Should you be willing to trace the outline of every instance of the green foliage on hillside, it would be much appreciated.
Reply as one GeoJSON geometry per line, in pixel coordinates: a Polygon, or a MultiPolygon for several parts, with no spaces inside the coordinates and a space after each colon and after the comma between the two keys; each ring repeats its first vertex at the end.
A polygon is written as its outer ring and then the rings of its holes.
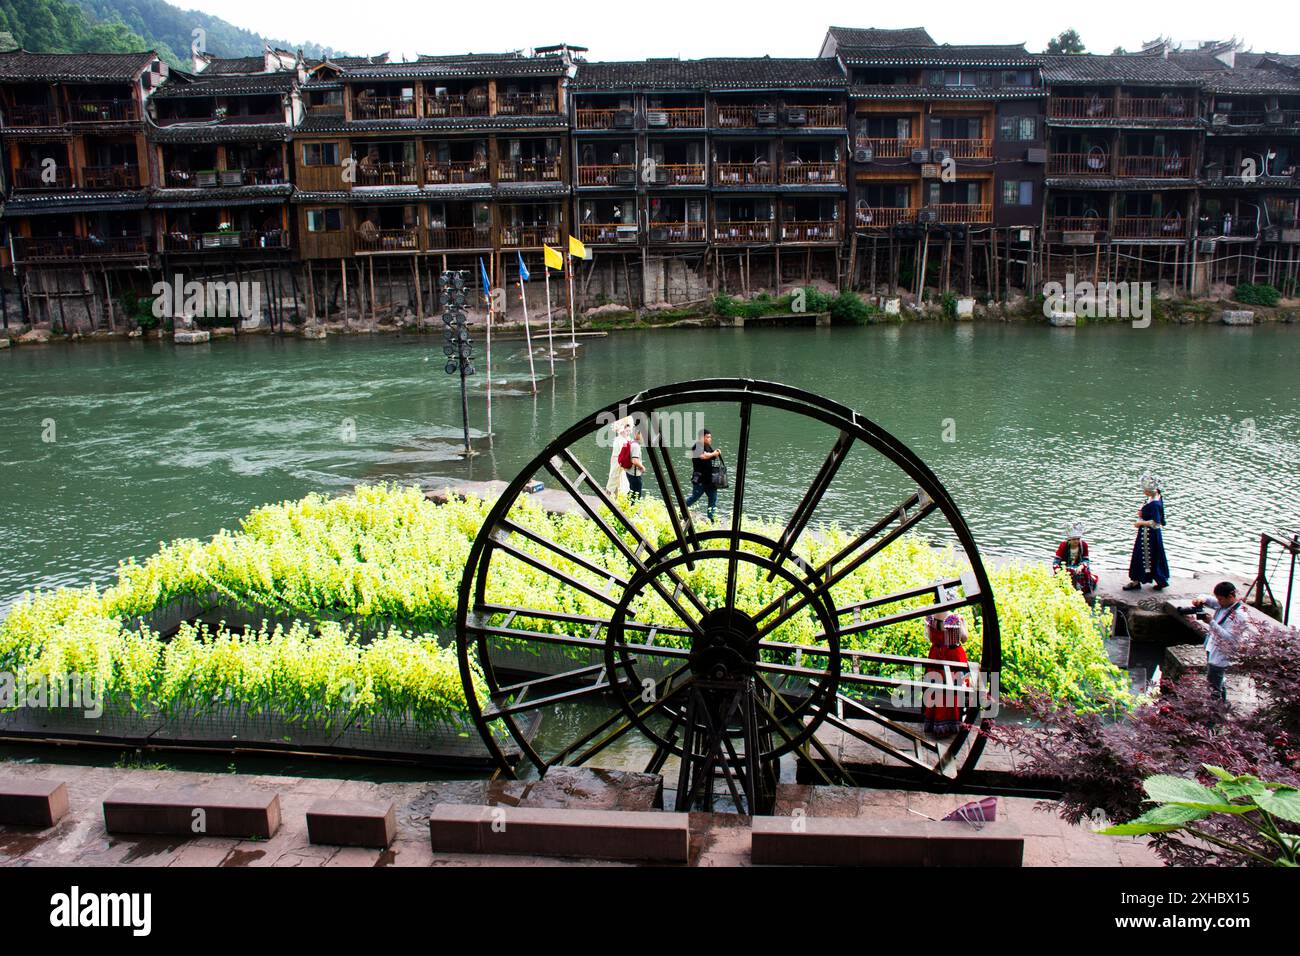
{"type": "Polygon", "coordinates": [[[41,52],[135,52],[149,50],[152,46],[142,35],[134,32],[118,19],[98,20],[88,16],[77,5],[60,0],[0,0],[0,32],[10,32],[18,45],[29,50],[41,52]]]}

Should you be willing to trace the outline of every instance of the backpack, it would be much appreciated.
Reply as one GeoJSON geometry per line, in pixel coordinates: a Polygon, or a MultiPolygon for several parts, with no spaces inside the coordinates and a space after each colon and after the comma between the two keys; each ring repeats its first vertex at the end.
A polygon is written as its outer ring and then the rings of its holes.
{"type": "Polygon", "coordinates": [[[721,455],[718,456],[712,460],[712,486],[716,489],[724,489],[728,488],[728,476],[727,467],[721,455]]]}
{"type": "Polygon", "coordinates": [[[632,468],[633,462],[631,451],[631,441],[627,441],[620,449],[617,456],[617,462],[620,468],[626,470],[632,468]]]}

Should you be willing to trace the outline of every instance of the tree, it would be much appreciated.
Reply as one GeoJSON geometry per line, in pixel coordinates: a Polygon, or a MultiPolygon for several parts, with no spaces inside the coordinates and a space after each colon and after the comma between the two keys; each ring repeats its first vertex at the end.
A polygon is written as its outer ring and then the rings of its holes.
{"type": "Polygon", "coordinates": [[[1067,28],[1056,37],[1048,41],[1046,52],[1050,54],[1080,54],[1086,52],[1086,48],[1077,31],[1073,28],[1067,28]]]}

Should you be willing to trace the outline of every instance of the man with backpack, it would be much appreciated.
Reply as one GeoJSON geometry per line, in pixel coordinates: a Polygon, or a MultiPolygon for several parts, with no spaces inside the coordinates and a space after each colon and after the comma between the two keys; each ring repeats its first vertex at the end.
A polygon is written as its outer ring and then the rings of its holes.
{"type": "Polygon", "coordinates": [[[688,508],[702,496],[707,495],[709,505],[708,514],[710,521],[715,520],[718,488],[714,478],[715,459],[720,459],[722,453],[714,449],[711,443],[712,437],[711,432],[706,429],[701,431],[699,439],[691,448],[692,466],[692,492],[685,503],[688,508]]]}
{"type": "Polygon", "coordinates": [[[638,499],[642,496],[645,469],[642,462],[642,451],[641,447],[642,433],[636,429],[619,450],[618,457],[619,466],[623,469],[626,476],[629,488],[629,498],[638,499]]]}

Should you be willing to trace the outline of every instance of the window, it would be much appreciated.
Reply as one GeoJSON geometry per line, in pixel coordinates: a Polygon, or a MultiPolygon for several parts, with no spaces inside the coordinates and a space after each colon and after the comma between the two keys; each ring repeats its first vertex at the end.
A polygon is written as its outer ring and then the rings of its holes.
{"type": "Polygon", "coordinates": [[[316,233],[338,231],[342,229],[342,219],[341,208],[326,208],[324,209],[307,209],[307,228],[309,232],[316,233]]]}
{"type": "Polygon", "coordinates": [[[1027,87],[1033,85],[1033,76],[1031,71],[1007,71],[1003,73],[1002,80],[1003,86],[1010,86],[1027,87]]]}
{"type": "Polygon", "coordinates": [[[303,161],[306,166],[326,166],[339,165],[338,143],[304,143],[303,148],[303,161]]]}
{"type": "Polygon", "coordinates": [[[1002,206],[1028,206],[1033,204],[1033,183],[1029,181],[1004,180],[1002,184],[1002,206]]]}
{"type": "Polygon", "coordinates": [[[999,140],[1006,142],[1023,141],[1034,141],[1038,138],[1037,133],[1037,118],[1033,116],[1002,116],[999,121],[999,140]]]}

